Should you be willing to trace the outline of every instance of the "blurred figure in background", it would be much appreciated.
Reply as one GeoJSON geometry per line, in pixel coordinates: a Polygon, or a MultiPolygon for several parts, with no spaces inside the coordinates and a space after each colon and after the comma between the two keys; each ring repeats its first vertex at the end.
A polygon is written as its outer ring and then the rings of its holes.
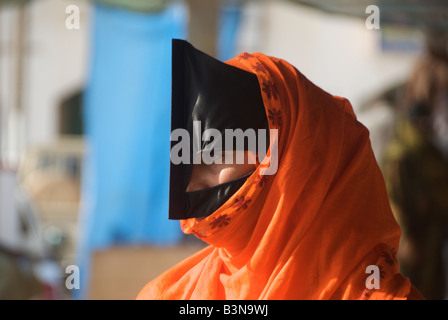
{"type": "Polygon", "coordinates": [[[430,32],[427,37],[426,50],[420,60],[416,65],[414,71],[405,87],[406,91],[398,112],[395,138],[385,149],[382,165],[382,169],[386,182],[393,211],[402,229],[401,243],[398,257],[403,275],[407,276],[427,299],[442,299],[446,297],[446,287],[445,283],[447,266],[443,253],[448,243],[448,98],[448,35],[442,32],[430,32]]]}

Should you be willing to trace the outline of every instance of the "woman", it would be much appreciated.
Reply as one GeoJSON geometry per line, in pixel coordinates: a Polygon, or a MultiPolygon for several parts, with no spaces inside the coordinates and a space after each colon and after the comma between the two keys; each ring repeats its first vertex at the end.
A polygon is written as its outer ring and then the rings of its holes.
{"type": "MultiPolygon", "coordinates": [[[[252,54],[244,53],[225,63],[219,62],[195,49],[185,41],[173,40],[173,128],[183,128],[193,133],[191,122],[195,120],[217,125],[219,133],[226,126],[263,129],[265,118],[270,131],[270,148],[265,159],[260,159],[251,166],[248,160],[255,152],[249,148],[223,148],[221,154],[245,154],[246,163],[221,167],[213,171],[220,164],[210,164],[207,182],[198,184],[204,164],[172,164],[170,192],[173,196],[170,200],[170,218],[181,219],[181,227],[185,233],[192,233],[210,245],[167,271],[147,284],[138,295],[137,299],[412,299],[421,297],[411,283],[400,274],[396,254],[400,237],[400,230],[391,212],[383,180],[371,149],[368,130],[358,122],[350,104],[346,99],[332,96],[313,84],[291,65],[285,61],[258,53],[252,54]],[[209,107],[211,114],[222,114],[222,119],[197,111],[209,107]],[[275,157],[278,161],[275,172],[266,173],[267,167],[271,168],[275,157]],[[221,176],[221,169],[230,169],[232,174],[221,176]],[[184,120],[177,116],[179,109],[184,108],[184,120]],[[197,106],[204,97],[207,103],[197,106]],[[249,82],[254,73],[257,81],[249,82]],[[223,99],[229,102],[222,106],[223,99]]],[[[208,146],[203,142],[196,150],[204,151],[208,146]]]]}

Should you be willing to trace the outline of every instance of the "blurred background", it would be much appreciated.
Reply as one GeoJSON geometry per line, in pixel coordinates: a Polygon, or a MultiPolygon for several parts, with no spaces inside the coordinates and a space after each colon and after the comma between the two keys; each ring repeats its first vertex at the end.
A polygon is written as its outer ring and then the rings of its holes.
{"type": "Polygon", "coordinates": [[[398,257],[403,272],[428,299],[448,299],[448,1],[422,0],[258,0],[246,1],[206,0],[171,1],[159,0],[0,0],[0,299],[133,299],[147,282],[177,262],[204,247],[204,243],[181,232],[179,222],[167,220],[170,119],[171,38],[187,39],[199,49],[224,61],[242,52],[260,52],[288,60],[312,81],[331,94],[346,97],[350,100],[360,121],[369,129],[375,155],[384,175],[393,211],[403,231],[398,257]]]}

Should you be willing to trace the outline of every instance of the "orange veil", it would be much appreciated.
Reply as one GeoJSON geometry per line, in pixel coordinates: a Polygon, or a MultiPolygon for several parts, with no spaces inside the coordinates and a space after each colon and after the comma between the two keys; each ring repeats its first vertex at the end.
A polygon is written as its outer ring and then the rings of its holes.
{"type": "Polygon", "coordinates": [[[234,195],[214,213],[202,220],[194,218],[180,221],[184,233],[192,233],[210,245],[167,271],[147,284],[136,299],[407,299],[422,298],[409,281],[400,274],[396,256],[400,235],[400,229],[391,212],[382,175],[374,157],[370,143],[368,130],[358,122],[350,104],[346,99],[332,96],[313,84],[286,61],[256,53],[244,53],[225,63],[256,74],[259,81],[270,128],[278,128],[278,172],[274,175],[261,175],[261,165],[234,195]],[[365,268],[373,264],[380,270],[379,289],[366,289],[366,280],[370,274],[365,268]]]}

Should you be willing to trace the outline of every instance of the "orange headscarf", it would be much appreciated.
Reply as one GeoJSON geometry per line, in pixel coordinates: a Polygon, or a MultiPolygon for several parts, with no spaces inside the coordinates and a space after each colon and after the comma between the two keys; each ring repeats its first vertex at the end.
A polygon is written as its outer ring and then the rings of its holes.
{"type": "Polygon", "coordinates": [[[278,129],[278,172],[274,175],[261,175],[259,167],[230,199],[211,215],[202,220],[194,218],[180,221],[184,233],[192,233],[210,245],[167,271],[147,284],[136,299],[391,299],[420,298],[419,294],[405,277],[400,274],[396,256],[400,234],[400,229],[391,212],[382,176],[374,157],[370,143],[368,130],[357,120],[350,104],[346,99],[332,96],[313,84],[287,62],[258,53],[252,54],[244,53],[225,63],[257,74],[270,127],[278,129]],[[376,265],[380,271],[380,289],[366,289],[366,280],[370,274],[365,272],[368,265],[376,265]]]}

